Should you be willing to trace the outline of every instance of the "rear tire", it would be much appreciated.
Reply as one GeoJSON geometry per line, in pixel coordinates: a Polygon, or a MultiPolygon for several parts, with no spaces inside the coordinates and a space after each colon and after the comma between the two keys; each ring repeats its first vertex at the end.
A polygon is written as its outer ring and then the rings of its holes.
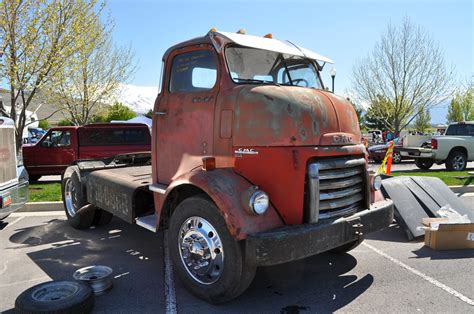
{"type": "Polygon", "coordinates": [[[415,164],[419,169],[426,170],[430,169],[434,163],[432,160],[428,159],[420,158],[416,158],[415,160],[415,164]]]}
{"type": "Polygon", "coordinates": [[[182,282],[191,293],[200,298],[215,304],[226,302],[235,298],[246,290],[255,276],[256,267],[245,262],[244,253],[240,243],[233,238],[228,231],[226,223],[215,204],[204,195],[189,197],[178,205],[171,216],[169,227],[168,243],[171,257],[176,271],[182,282]]]}
{"type": "Polygon", "coordinates": [[[452,171],[463,171],[466,169],[467,163],[467,158],[465,154],[461,151],[458,150],[451,152],[448,157],[445,164],[447,170],[452,171]]]}
{"type": "Polygon", "coordinates": [[[74,171],[65,174],[62,181],[62,198],[68,222],[74,229],[86,229],[93,225],[95,215],[95,208],[91,205],[87,206],[85,191],[82,184],[78,169],[74,169],[74,171]]]}
{"type": "Polygon", "coordinates": [[[34,182],[38,181],[41,177],[41,175],[29,175],[29,180],[30,182],[34,182]]]}

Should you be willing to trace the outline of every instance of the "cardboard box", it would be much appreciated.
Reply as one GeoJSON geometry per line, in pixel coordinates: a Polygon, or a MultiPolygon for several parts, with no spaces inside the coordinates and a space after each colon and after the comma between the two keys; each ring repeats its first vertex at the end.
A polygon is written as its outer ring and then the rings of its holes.
{"type": "Polygon", "coordinates": [[[429,228],[425,228],[425,245],[433,249],[438,250],[470,249],[474,249],[474,223],[450,223],[447,218],[423,218],[423,224],[429,228]]]}

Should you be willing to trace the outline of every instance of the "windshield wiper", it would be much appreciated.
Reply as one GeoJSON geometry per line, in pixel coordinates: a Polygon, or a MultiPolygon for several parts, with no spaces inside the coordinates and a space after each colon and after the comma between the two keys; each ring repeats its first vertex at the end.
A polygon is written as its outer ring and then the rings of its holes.
{"type": "Polygon", "coordinates": [[[238,81],[241,82],[259,83],[265,84],[269,84],[273,85],[280,86],[280,84],[272,81],[262,80],[257,79],[243,78],[233,78],[233,79],[238,81]]]}

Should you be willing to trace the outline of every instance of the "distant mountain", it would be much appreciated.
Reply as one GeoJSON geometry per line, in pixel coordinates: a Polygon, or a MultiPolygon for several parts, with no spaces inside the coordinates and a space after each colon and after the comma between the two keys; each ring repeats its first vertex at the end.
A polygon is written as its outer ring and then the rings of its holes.
{"type": "Polygon", "coordinates": [[[151,109],[153,109],[154,102],[158,93],[158,88],[155,86],[138,86],[134,85],[122,84],[119,92],[111,99],[110,103],[117,101],[122,103],[141,115],[142,114],[146,113],[151,109]]]}

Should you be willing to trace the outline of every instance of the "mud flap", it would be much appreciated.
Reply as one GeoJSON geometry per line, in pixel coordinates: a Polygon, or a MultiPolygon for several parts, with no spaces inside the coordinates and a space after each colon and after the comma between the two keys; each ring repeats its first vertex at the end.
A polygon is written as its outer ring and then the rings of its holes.
{"type": "Polygon", "coordinates": [[[437,211],[444,206],[448,206],[455,210],[462,215],[466,215],[474,222],[474,212],[470,210],[466,204],[460,199],[438,178],[426,177],[417,177],[401,176],[399,177],[388,177],[383,179],[382,184],[382,191],[385,197],[392,199],[395,207],[394,215],[399,225],[404,228],[410,241],[416,237],[424,235],[424,231],[420,228],[422,224],[422,218],[433,217],[439,217],[437,211]]]}

